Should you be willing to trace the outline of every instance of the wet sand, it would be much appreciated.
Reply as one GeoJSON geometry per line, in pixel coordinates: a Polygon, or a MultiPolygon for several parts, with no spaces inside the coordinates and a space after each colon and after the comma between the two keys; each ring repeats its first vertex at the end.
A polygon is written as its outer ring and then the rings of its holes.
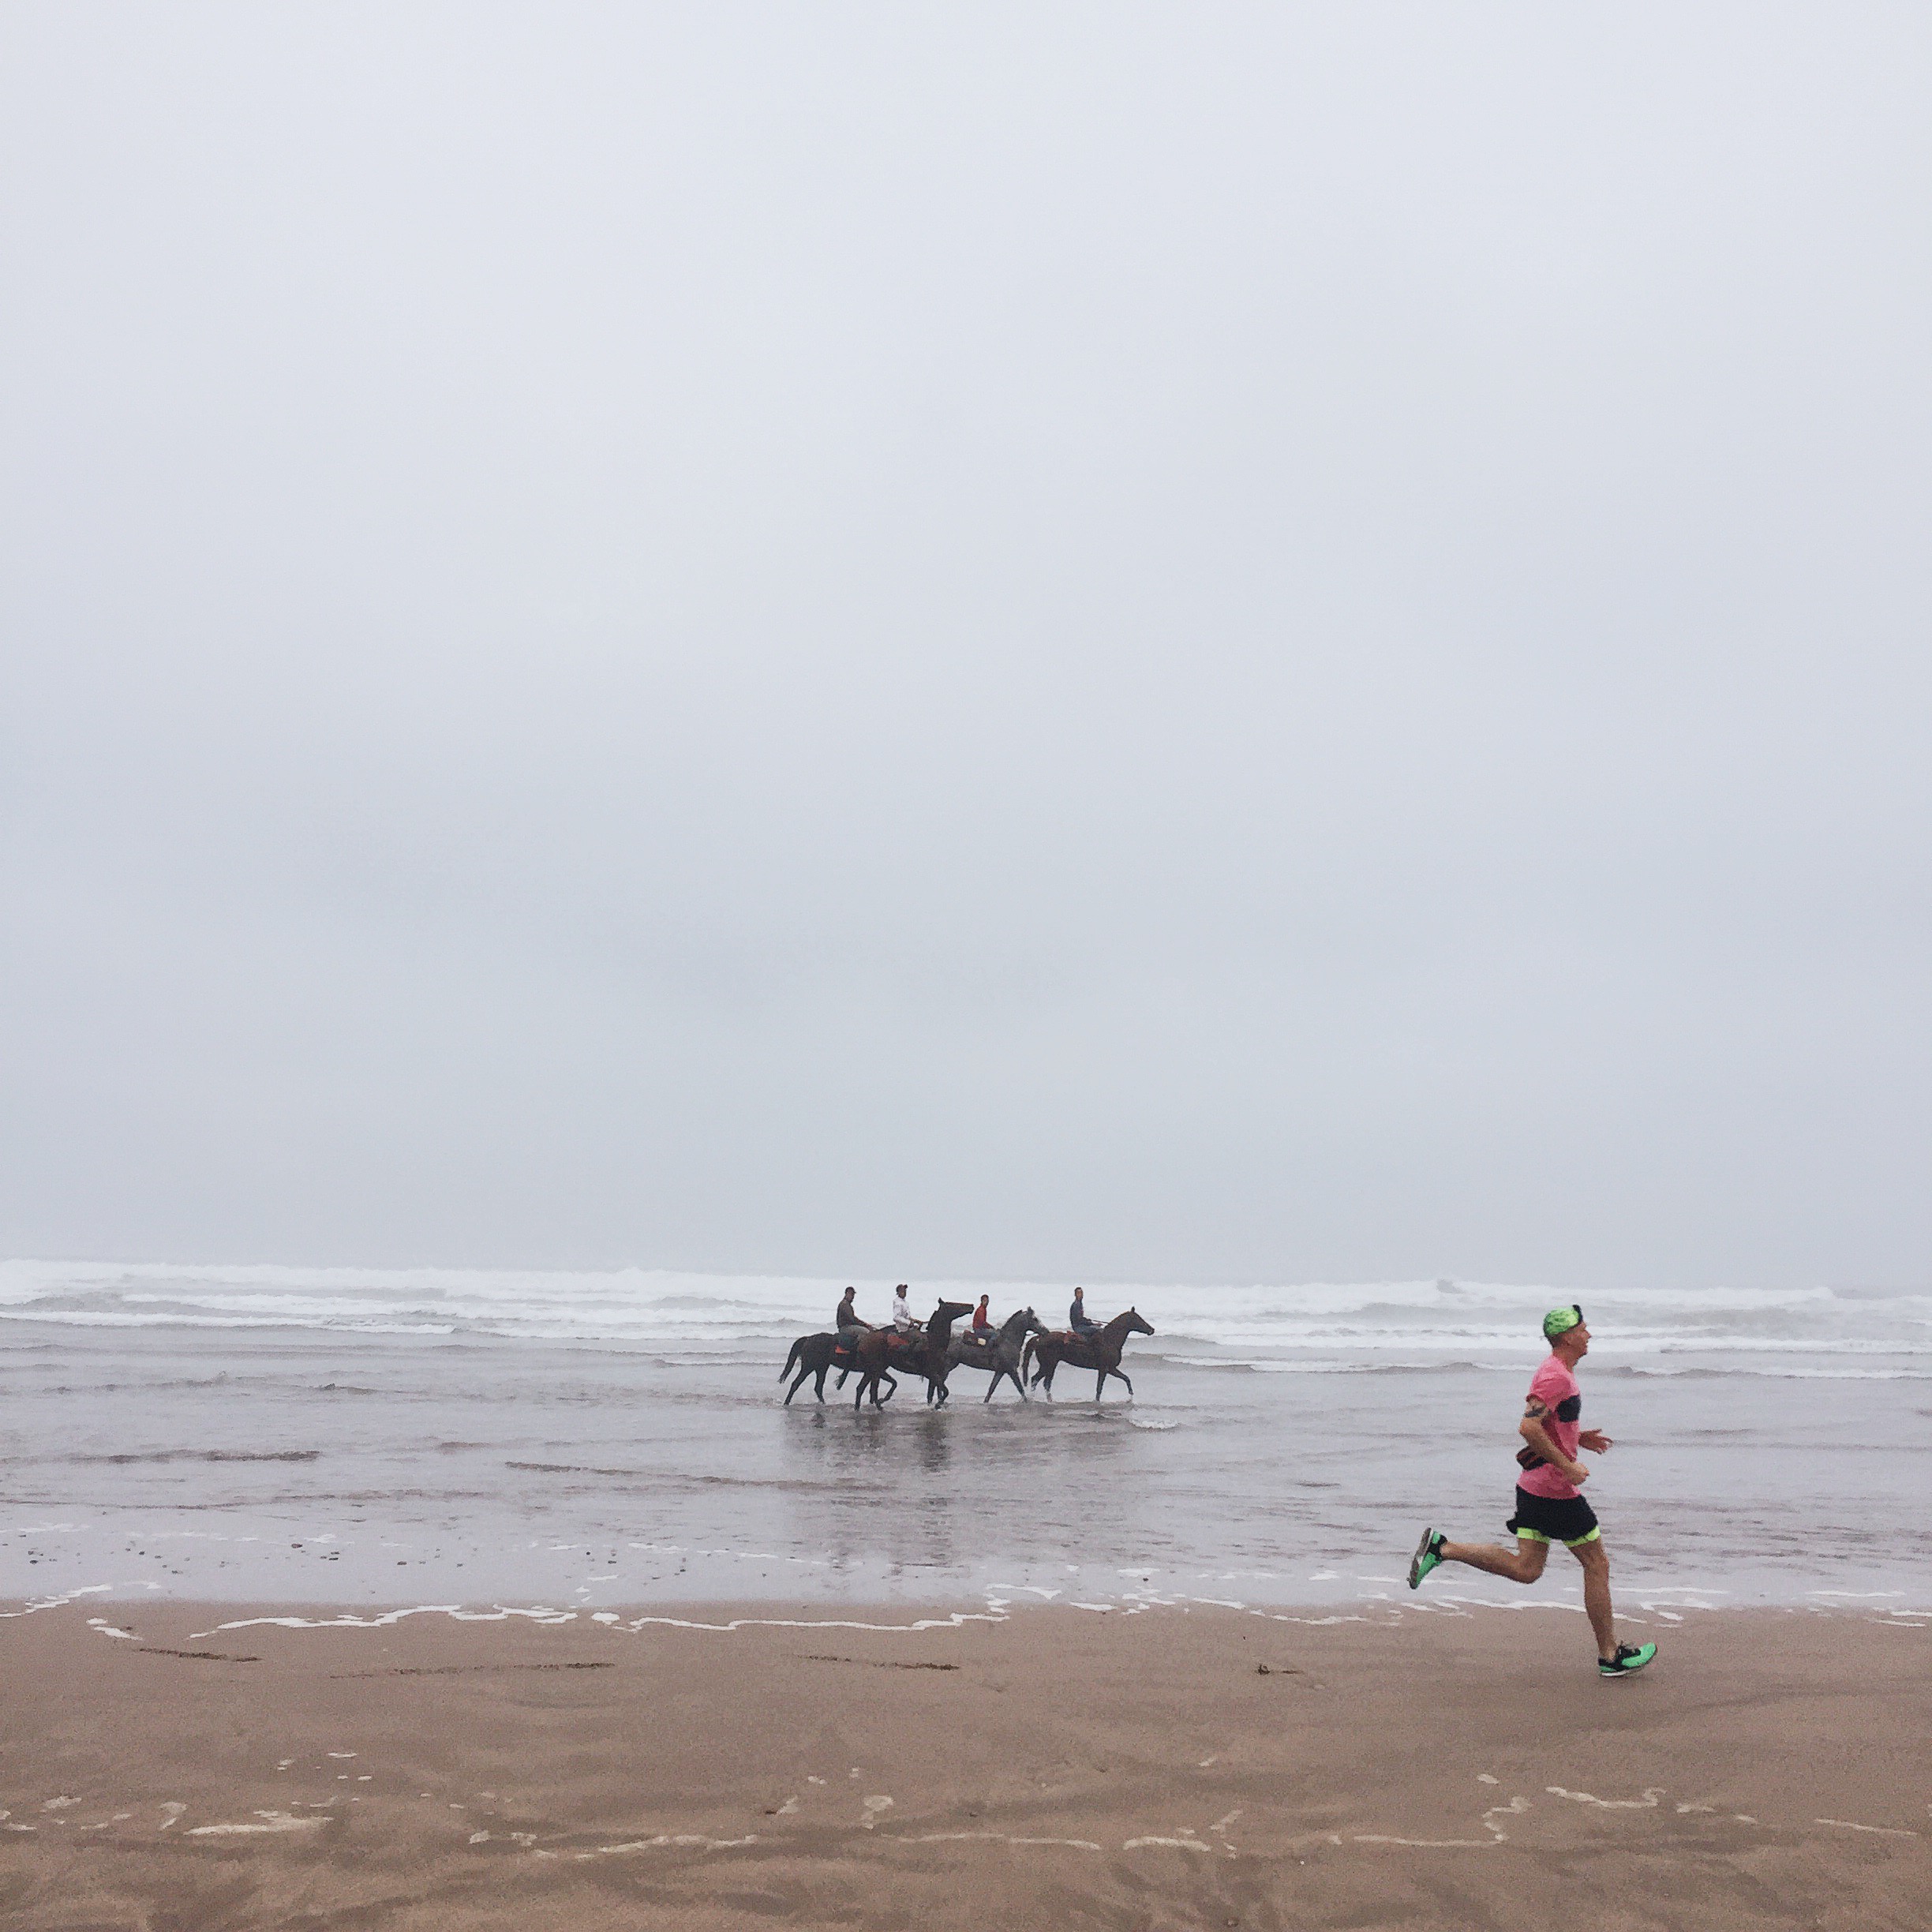
{"type": "Polygon", "coordinates": [[[215,1627],[265,1612],[160,1602],[49,1608],[0,1623],[0,1920],[18,1928],[455,1927],[729,1926],[1519,1927],[1917,1926],[1932,1919],[1932,1632],[1848,1614],[1718,1612],[1653,1629],[1665,1653],[1641,1679],[1599,1682],[1580,1616],[1559,1608],[1307,1622],[1225,1610],[963,1612],[920,1630],[907,1609],[777,1612],[691,1611],[667,1620],[461,1622],[420,1613],[381,1627],[215,1627]]]}
{"type": "MultiPolygon", "coordinates": [[[[13,1320],[0,1335],[0,1600],[95,1589],[201,1602],[545,1602],[584,1608],[730,1601],[934,1603],[1058,1589],[1061,1601],[1208,1600],[1342,1606],[1402,1588],[1409,1554],[1425,1521],[1467,1537],[1497,1536],[1513,1505],[1517,1424],[1534,1352],[1508,1367],[1379,1365],[1365,1353],[1349,1372],[1266,1372],[1199,1365],[1199,1342],[1136,1342],[1134,1401],[1062,1383],[1059,1400],[981,1403],[986,1378],[965,1370],[945,1410],[930,1410],[912,1390],[878,1413],[781,1398],[784,1345],[750,1340],[731,1358],[676,1364],[644,1354],[515,1340],[259,1330],[97,1330],[13,1320]],[[1051,1500],[1081,1498],[1078,1536],[1051,1500]]],[[[1932,1605],[1932,1409],[1911,1392],[1925,1383],[1626,1371],[1590,1362],[1587,1415],[1618,1440],[1591,1480],[1626,1602],[1735,1608],[1892,1591],[1896,1604],[1932,1605]]]]}

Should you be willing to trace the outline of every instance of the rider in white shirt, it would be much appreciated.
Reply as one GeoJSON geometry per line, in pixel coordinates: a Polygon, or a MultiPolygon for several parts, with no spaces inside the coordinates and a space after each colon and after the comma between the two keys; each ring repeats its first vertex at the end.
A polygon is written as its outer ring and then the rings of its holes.
{"type": "Polygon", "coordinates": [[[908,1284],[901,1283],[896,1287],[892,1308],[893,1324],[900,1332],[908,1335],[918,1332],[920,1325],[912,1313],[908,1298],[908,1284]]]}

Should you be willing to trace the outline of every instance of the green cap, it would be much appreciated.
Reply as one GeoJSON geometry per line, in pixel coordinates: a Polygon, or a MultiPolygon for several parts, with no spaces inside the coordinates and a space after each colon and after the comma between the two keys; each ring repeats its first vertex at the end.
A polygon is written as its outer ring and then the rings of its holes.
{"type": "Polygon", "coordinates": [[[1542,1318],[1542,1331],[1545,1338],[1552,1342],[1563,1334],[1581,1324],[1584,1320],[1579,1304],[1552,1309],[1542,1318]]]}

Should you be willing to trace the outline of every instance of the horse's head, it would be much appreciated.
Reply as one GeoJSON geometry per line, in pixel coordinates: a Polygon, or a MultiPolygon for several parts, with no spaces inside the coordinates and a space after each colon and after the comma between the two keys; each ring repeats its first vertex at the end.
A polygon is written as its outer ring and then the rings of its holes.
{"type": "Polygon", "coordinates": [[[960,1317],[971,1313],[973,1305],[942,1300],[937,1303],[934,1313],[927,1326],[943,1331],[960,1317]]]}
{"type": "Polygon", "coordinates": [[[1118,1331],[1121,1335],[1131,1333],[1138,1333],[1152,1336],[1155,1332],[1152,1325],[1138,1314],[1137,1310],[1130,1308],[1114,1317],[1107,1327],[1118,1331]]]}
{"type": "Polygon", "coordinates": [[[1017,1319],[1023,1320],[1029,1333],[1044,1336],[1050,1332],[1046,1324],[1041,1321],[1032,1308],[1029,1307],[1022,1311],[1017,1319]]]}

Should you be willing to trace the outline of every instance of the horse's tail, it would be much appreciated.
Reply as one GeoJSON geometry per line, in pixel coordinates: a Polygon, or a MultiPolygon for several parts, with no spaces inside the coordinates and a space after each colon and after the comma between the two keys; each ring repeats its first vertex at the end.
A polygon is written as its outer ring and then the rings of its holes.
{"type": "Polygon", "coordinates": [[[795,1340],[784,1365],[779,1372],[777,1380],[784,1380],[791,1373],[799,1357],[807,1338],[800,1337],[795,1340]]]}
{"type": "Polygon", "coordinates": [[[1024,1340],[1020,1366],[1023,1379],[1031,1370],[1037,1336],[1030,1331],[1024,1340]]]}

